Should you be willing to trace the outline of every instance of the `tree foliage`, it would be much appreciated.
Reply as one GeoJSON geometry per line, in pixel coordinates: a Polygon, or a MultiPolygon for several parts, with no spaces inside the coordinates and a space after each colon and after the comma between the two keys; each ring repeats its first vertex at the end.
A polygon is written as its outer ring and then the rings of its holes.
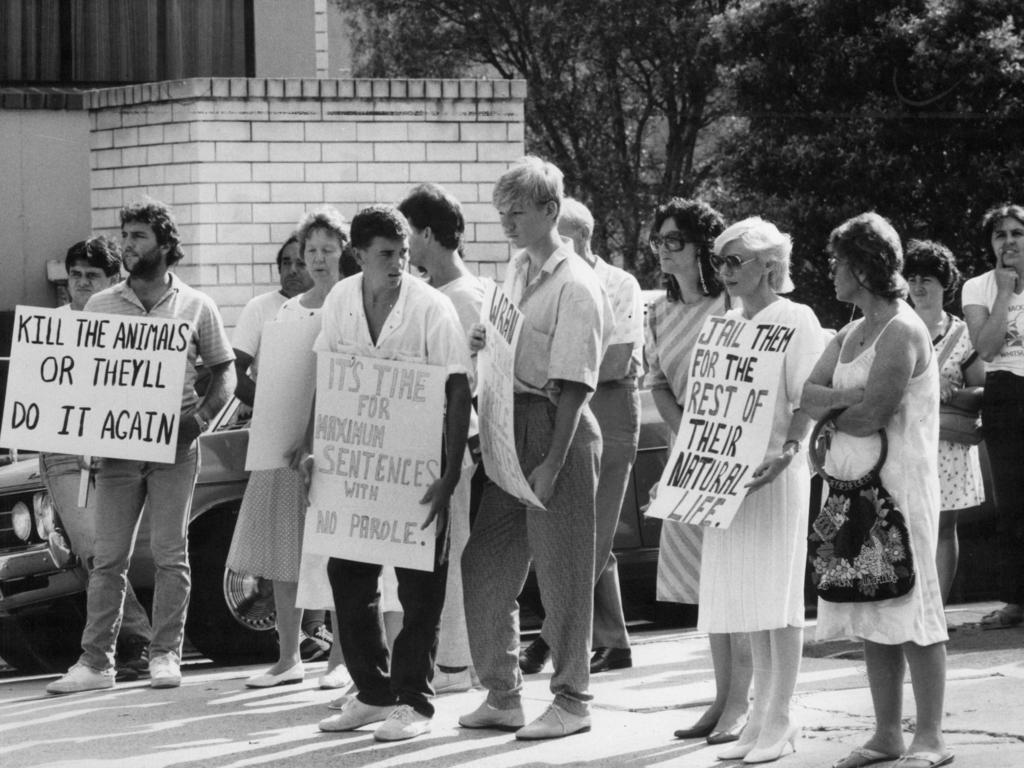
{"type": "Polygon", "coordinates": [[[794,275],[799,297],[815,306],[824,321],[838,326],[849,314],[834,301],[823,253],[829,231],[848,217],[869,209],[889,217],[905,240],[914,237],[940,240],[952,248],[965,272],[974,274],[990,267],[990,252],[976,239],[980,214],[996,203],[1024,196],[1024,47],[1021,36],[1024,13],[1016,0],[764,0],[746,3],[717,19],[715,30],[722,50],[722,81],[737,117],[715,151],[718,178],[713,192],[732,216],[757,214],[772,219],[795,235],[794,275]]]}
{"type": "Polygon", "coordinates": [[[589,205],[596,218],[595,247],[604,254],[621,254],[625,266],[642,276],[654,267],[640,246],[642,230],[655,204],[674,194],[690,194],[706,181],[709,167],[694,160],[698,137],[718,113],[715,105],[717,45],[709,31],[711,20],[734,3],[727,0],[544,0],[334,0],[352,18],[356,75],[372,77],[453,77],[483,67],[503,78],[523,78],[528,85],[526,109],[527,148],[557,164],[565,172],[568,190],[589,205]]]}

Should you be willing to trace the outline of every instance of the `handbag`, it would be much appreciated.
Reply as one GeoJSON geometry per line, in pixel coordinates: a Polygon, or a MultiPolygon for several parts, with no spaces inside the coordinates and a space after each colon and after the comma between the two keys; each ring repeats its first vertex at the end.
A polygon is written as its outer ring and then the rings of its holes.
{"type": "Polygon", "coordinates": [[[830,602],[867,602],[885,600],[905,595],[913,588],[916,578],[905,517],[881,482],[880,471],[886,460],[888,446],[885,430],[880,430],[881,447],[877,463],[863,476],[854,480],[842,480],[831,476],[823,468],[823,462],[835,431],[834,414],[818,422],[812,434],[809,454],[814,469],[828,485],[828,496],[812,525],[808,540],[808,552],[812,581],[820,598],[830,602]]]}
{"type": "MultiPolygon", "coordinates": [[[[977,399],[977,407],[971,408],[954,405],[948,402],[940,404],[939,419],[939,439],[953,443],[969,445],[978,445],[983,438],[980,414],[981,399],[979,395],[977,399]]],[[[938,368],[941,369],[963,331],[964,325],[958,324],[952,332],[938,359],[938,368]]]]}

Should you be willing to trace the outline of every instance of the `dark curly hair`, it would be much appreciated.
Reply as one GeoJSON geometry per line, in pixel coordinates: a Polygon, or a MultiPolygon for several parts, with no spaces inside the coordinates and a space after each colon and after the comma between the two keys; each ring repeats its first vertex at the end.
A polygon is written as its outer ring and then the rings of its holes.
{"type": "Polygon", "coordinates": [[[901,274],[903,266],[903,251],[899,236],[888,220],[874,212],[867,212],[847,220],[830,233],[827,250],[830,255],[845,260],[859,283],[872,294],[887,299],[903,298],[906,294],[906,283],[901,274]]]}
{"type": "MultiPolygon", "coordinates": [[[[709,205],[701,201],[674,197],[655,210],[651,232],[657,234],[666,220],[671,219],[687,239],[696,244],[699,275],[699,289],[704,296],[716,297],[721,294],[724,288],[710,262],[715,238],[725,230],[725,221],[722,215],[709,205]]],[[[682,297],[681,291],[675,276],[666,274],[662,277],[668,301],[680,301],[682,297]]]]}
{"type": "Polygon", "coordinates": [[[981,242],[982,250],[997,259],[991,243],[992,233],[997,223],[1004,218],[1012,218],[1024,225],[1024,207],[1018,204],[1004,203],[991,208],[984,214],[981,224],[981,242]]]}
{"type": "Polygon", "coordinates": [[[180,247],[180,239],[176,222],[170,209],[167,205],[159,201],[151,199],[146,199],[124,206],[120,211],[120,220],[122,228],[126,223],[139,223],[147,225],[151,228],[159,245],[170,245],[166,260],[167,266],[172,266],[181,260],[184,255],[180,247]]]}
{"type": "Polygon", "coordinates": [[[365,208],[355,215],[351,223],[349,231],[352,246],[357,249],[367,249],[376,237],[382,237],[391,240],[402,240],[409,237],[410,232],[409,225],[404,215],[395,206],[378,204],[365,208]]]}
{"type": "Polygon", "coordinates": [[[119,246],[113,241],[101,235],[73,244],[66,253],[65,266],[68,272],[79,261],[84,261],[91,267],[101,269],[108,278],[120,274],[121,266],[121,255],[119,246]]]}
{"type": "Polygon", "coordinates": [[[917,239],[908,241],[904,256],[903,277],[908,280],[914,276],[934,277],[943,288],[943,302],[946,306],[953,300],[961,280],[961,274],[956,265],[956,260],[950,249],[938,242],[917,239]]]}

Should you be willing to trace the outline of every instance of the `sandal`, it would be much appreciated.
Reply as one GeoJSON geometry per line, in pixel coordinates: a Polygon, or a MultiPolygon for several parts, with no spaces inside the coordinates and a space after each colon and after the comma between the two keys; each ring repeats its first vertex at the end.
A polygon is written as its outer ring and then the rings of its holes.
{"type": "Polygon", "coordinates": [[[1016,611],[1010,610],[1006,605],[1003,608],[995,610],[984,616],[979,623],[980,627],[984,630],[991,630],[1012,628],[1021,625],[1024,621],[1024,612],[1019,609],[1016,611]]]}
{"type": "Polygon", "coordinates": [[[954,759],[954,753],[948,753],[944,755],[934,752],[921,751],[907,754],[900,758],[896,763],[893,768],[937,768],[952,763],[954,759]],[[914,762],[919,763],[923,765],[910,765],[914,762]]]}
{"type": "Polygon", "coordinates": [[[898,760],[901,755],[889,755],[867,747],[858,747],[844,758],[832,764],[832,768],[860,768],[878,763],[898,760]]]}

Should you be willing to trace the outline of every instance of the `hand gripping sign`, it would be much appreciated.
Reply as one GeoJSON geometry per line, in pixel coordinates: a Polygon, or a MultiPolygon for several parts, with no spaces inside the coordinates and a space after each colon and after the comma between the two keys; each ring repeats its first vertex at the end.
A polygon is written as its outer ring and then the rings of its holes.
{"type": "Polygon", "coordinates": [[[19,306],[16,310],[9,373],[0,444],[21,449],[157,462],[174,462],[191,325],[185,321],[19,306]]]}
{"type": "Polygon", "coordinates": [[[513,388],[515,353],[522,324],[522,314],[513,302],[497,285],[492,283],[485,295],[481,310],[481,322],[486,326],[486,345],[477,354],[478,398],[482,459],[488,478],[509,494],[531,507],[543,509],[543,505],[536,496],[523,474],[515,446],[513,388]]]}
{"type": "Polygon", "coordinates": [[[446,373],[445,367],[320,351],[317,356],[317,383],[313,430],[314,467],[303,549],[308,552],[362,562],[383,564],[426,571],[433,570],[436,522],[424,531],[420,528],[430,510],[419,501],[441,472],[446,373]]]}
{"type": "Polygon", "coordinates": [[[658,486],[657,496],[647,512],[649,516],[702,526],[728,527],[743,501],[754,470],[763,462],[771,434],[785,351],[795,331],[788,326],[750,322],[734,317],[713,317],[706,319],[692,352],[680,428],[658,486]]]}

